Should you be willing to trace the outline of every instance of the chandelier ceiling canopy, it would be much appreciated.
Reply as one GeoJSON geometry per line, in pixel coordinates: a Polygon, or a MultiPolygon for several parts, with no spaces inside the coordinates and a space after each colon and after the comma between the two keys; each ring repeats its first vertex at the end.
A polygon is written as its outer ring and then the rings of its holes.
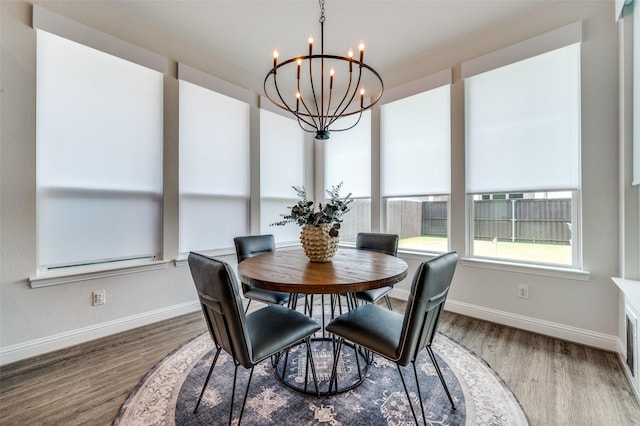
{"type": "Polygon", "coordinates": [[[320,54],[314,53],[314,36],[308,36],[308,55],[294,57],[283,61],[279,61],[279,52],[275,49],[273,57],[273,66],[265,77],[264,84],[265,95],[277,106],[293,114],[304,131],[315,133],[315,138],[321,140],[329,139],[330,131],[343,131],[351,129],[357,125],[364,111],[372,107],[381,99],[384,89],[382,78],[373,68],[364,62],[364,43],[360,42],[358,48],[358,56],[354,57],[353,48],[348,51],[347,56],[330,55],[324,53],[324,29],[325,17],[324,0],[320,0],[320,54]]]}

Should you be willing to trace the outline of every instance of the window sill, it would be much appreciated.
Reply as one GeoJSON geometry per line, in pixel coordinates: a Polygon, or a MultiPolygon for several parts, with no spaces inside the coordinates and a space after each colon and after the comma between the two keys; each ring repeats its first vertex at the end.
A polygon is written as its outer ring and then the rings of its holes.
{"type": "Polygon", "coordinates": [[[400,257],[414,259],[423,261],[427,259],[431,259],[447,252],[439,252],[422,250],[406,249],[398,249],[398,256],[400,257]]]}
{"type": "Polygon", "coordinates": [[[124,262],[109,264],[104,264],[69,268],[64,270],[46,271],[29,278],[31,288],[37,288],[102,278],[162,269],[168,268],[170,261],[144,260],[145,261],[124,262]]]}
{"type": "MultiPolygon", "coordinates": [[[[208,250],[198,251],[198,252],[207,256],[219,258],[228,262],[236,262],[237,258],[236,254],[234,250],[226,249],[221,249],[217,250],[208,250]]],[[[301,247],[300,243],[293,242],[287,243],[278,244],[276,250],[290,250],[302,248],[301,247]]],[[[188,264],[188,253],[184,253],[174,260],[174,262],[176,267],[187,266],[188,264]]]]}
{"type": "Polygon", "coordinates": [[[590,272],[577,269],[557,267],[541,265],[534,265],[521,263],[472,258],[464,258],[459,262],[464,266],[503,271],[537,275],[583,281],[590,281],[590,272]]]}
{"type": "MultiPolygon", "coordinates": [[[[199,251],[194,251],[203,255],[227,261],[235,261],[236,257],[235,252],[228,249],[224,249],[220,250],[203,250],[199,251]]],[[[189,253],[182,253],[179,257],[174,260],[175,266],[178,267],[188,266],[188,257],[189,253]]]]}

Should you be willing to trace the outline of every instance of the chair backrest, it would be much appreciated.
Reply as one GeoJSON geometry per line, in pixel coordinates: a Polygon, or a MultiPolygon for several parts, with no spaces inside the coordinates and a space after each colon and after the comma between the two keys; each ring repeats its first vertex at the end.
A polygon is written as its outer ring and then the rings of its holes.
{"type": "Polygon", "coordinates": [[[375,251],[395,256],[397,256],[398,244],[399,239],[398,235],[394,234],[370,233],[358,233],[356,237],[356,248],[361,249],[375,251]]]}
{"type": "Polygon", "coordinates": [[[275,252],[276,249],[274,236],[270,234],[265,235],[256,235],[236,237],[234,239],[238,264],[239,263],[248,258],[261,254],[269,252],[275,252]]]}
{"type": "Polygon", "coordinates": [[[238,362],[248,369],[252,366],[251,356],[252,350],[247,334],[245,316],[234,273],[230,266],[225,262],[196,253],[191,252],[188,257],[188,262],[197,291],[207,326],[214,342],[228,353],[238,362]]]}
{"type": "Polygon", "coordinates": [[[450,252],[424,262],[419,266],[414,276],[405,314],[398,356],[400,365],[406,365],[410,362],[414,361],[420,351],[432,343],[440,317],[452,280],[458,259],[457,252],[450,252]]]}

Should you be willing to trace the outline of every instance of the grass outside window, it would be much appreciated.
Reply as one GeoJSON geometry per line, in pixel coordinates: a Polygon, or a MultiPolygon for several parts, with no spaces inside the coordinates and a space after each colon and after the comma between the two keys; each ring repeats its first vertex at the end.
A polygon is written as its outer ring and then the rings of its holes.
{"type": "MultiPolygon", "coordinates": [[[[572,265],[572,253],[570,245],[564,244],[532,243],[491,240],[474,240],[474,256],[481,257],[549,264],[572,265]]],[[[401,239],[399,245],[399,250],[413,250],[435,252],[446,252],[448,249],[448,243],[447,238],[425,236],[401,239]]]]}

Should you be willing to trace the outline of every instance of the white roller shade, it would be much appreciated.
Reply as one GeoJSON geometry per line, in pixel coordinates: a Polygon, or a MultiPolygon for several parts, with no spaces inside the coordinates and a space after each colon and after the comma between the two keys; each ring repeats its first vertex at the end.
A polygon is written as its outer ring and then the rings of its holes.
{"type": "MultiPolygon", "coordinates": [[[[341,197],[351,193],[353,197],[366,198],[371,196],[371,120],[370,111],[364,111],[359,123],[352,129],[341,132],[331,132],[330,139],[324,142],[325,146],[325,189],[330,190],[332,186],[343,182],[341,197]]],[[[336,124],[336,128],[340,128],[339,120],[336,124]]]]}
{"type": "Polygon", "coordinates": [[[465,79],[466,117],[466,180],[468,193],[553,190],[576,190],[580,185],[580,44],[573,44],[465,79]]]}
{"type": "Polygon", "coordinates": [[[393,196],[430,195],[449,194],[451,173],[450,168],[450,85],[446,85],[386,104],[381,107],[381,131],[382,195],[386,197],[393,196]]]}
{"type": "Polygon", "coordinates": [[[159,72],[49,33],[37,29],[37,166],[39,263],[46,266],[82,264],[139,257],[153,257],[161,252],[162,154],[163,150],[163,75],[159,72]]]}
{"type": "Polygon", "coordinates": [[[260,113],[260,140],[261,232],[274,235],[277,241],[294,241],[298,239],[300,230],[297,225],[291,224],[281,227],[271,227],[270,224],[281,220],[281,214],[288,213],[289,208],[296,204],[298,200],[292,186],[304,186],[305,146],[305,133],[293,119],[261,108],[260,113]]]}
{"type": "Polygon", "coordinates": [[[233,237],[248,234],[249,214],[249,104],[180,79],[179,83],[180,129],[179,183],[180,193],[180,252],[233,247],[233,237]]]}

